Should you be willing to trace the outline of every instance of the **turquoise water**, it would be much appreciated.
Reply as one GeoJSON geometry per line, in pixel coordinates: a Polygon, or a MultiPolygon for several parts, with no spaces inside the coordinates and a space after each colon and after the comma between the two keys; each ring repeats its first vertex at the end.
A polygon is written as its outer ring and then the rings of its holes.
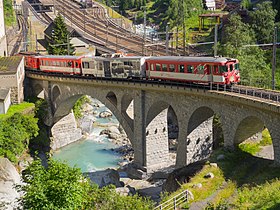
{"type": "MultiPolygon", "coordinates": [[[[100,131],[106,128],[98,126],[93,128],[91,135],[87,139],[78,141],[64,147],[59,150],[55,151],[53,157],[58,160],[64,161],[73,167],[74,166],[81,168],[82,172],[91,172],[101,170],[108,168],[117,168],[121,156],[117,153],[110,150],[117,146],[111,143],[105,135],[99,136],[100,131]]],[[[114,116],[109,118],[99,118],[97,113],[95,117],[98,124],[104,125],[108,123],[113,124],[117,124],[118,122],[114,116]]],[[[103,111],[107,111],[106,107],[102,106],[94,109],[98,112],[103,111]]]]}

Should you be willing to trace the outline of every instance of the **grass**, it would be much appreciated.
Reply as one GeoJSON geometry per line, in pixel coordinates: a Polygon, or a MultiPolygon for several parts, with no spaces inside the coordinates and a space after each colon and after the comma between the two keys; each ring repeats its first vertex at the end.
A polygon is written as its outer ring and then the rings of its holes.
{"type": "Polygon", "coordinates": [[[163,201],[168,200],[182,191],[186,189],[190,190],[194,196],[194,201],[193,199],[183,206],[187,208],[194,202],[198,202],[210,197],[210,201],[206,209],[276,209],[280,209],[280,167],[273,167],[273,161],[253,156],[260,148],[262,146],[273,144],[272,143],[268,130],[266,128],[262,133],[263,137],[261,141],[257,143],[244,143],[234,152],[225,151],[222,149],[215,150],[208,161],[212,162],[216,162],[219,167],[211,167],[208,163],[191,179],[189,183],[183,183],[178,191],[166,196],[163,201]],[[209,172],[211,172],[215,175],[213,179],[205,179],[204,175],[209,172]],[[221,154],[225,156],[224,160],[217,161],[217,156],[221,154]],[[203,188],[194,188],[193,185],[201,182],[203,188]]]}
{"type": "Polygon", "coordinates": [[[16,113],[22,113],[24,114],[31,113],[29,112],[35,108],[35,105],[32,103],[24,102],[20,104],[11,105],[6,114],[0,114],[0,119],[4,119],[10,117],[16,113]]]}

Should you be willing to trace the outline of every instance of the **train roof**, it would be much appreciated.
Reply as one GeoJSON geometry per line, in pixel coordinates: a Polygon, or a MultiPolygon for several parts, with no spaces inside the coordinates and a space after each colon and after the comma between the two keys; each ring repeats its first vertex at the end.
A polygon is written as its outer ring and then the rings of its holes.
{"type": "Polygon", "coordinates": [[[162,61],[167,60],[171,61],[186,62],[226,62],[236,60],[236,59],[229,58],[223,57],[195,57],[177,56],[160,56],[156,57],[154,56],[146,59],[147,60],[162,61]]]}
{"type": "Polygon", "coordinates": [[[63,59],[76,60],[81,58],[85,56],[80,56],[64,55],[40,55],[35,57],[40,58],[49,59],[47,58],[52,59],[63,59]]]}

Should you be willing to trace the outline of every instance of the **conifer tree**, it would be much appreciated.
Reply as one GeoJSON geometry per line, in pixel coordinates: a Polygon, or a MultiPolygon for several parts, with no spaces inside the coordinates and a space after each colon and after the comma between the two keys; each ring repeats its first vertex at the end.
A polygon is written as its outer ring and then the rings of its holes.
{"type": "Polygon", "coordinates": [[[70,42],[69,31],[68,33],[66,25],[61,15],[60,14],[55,18],[54,23],[54,27],[51,36],[51,43],[49,43],[48,49],[48,53],[54,55],[73,55],[74,53],[74,49],[70,42]]]}

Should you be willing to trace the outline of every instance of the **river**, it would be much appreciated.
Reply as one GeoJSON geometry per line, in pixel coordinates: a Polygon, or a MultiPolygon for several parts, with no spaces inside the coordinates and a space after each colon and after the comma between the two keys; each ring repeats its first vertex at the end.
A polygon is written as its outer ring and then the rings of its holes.
{"type": "Polygon", "coordinates": [[[98,101],[92,98],[92,104],[98,104],[98,106],[93,106],[93,112],[94,114],[90,116],[95,122],[92,130],[89,136],[85,139],[80,140],[64,147],[54,152],[53,158],[68,163],[71,167],[75,166],[81,169],[82,172],[91,172],[101,170],[108,168],[114,168],[118,167],[118,163],[121,159],[121,155],[111,150],[111,149],[116,148],[116,145],[109,141],[106,135],[99,135],[101,131],[105,129],[108,124],[113,125],[118,125],[118,121],[114,116],[107,118],[101,118],[97,115],[101,112],[109,110],[102,104],[98,101]]]}

